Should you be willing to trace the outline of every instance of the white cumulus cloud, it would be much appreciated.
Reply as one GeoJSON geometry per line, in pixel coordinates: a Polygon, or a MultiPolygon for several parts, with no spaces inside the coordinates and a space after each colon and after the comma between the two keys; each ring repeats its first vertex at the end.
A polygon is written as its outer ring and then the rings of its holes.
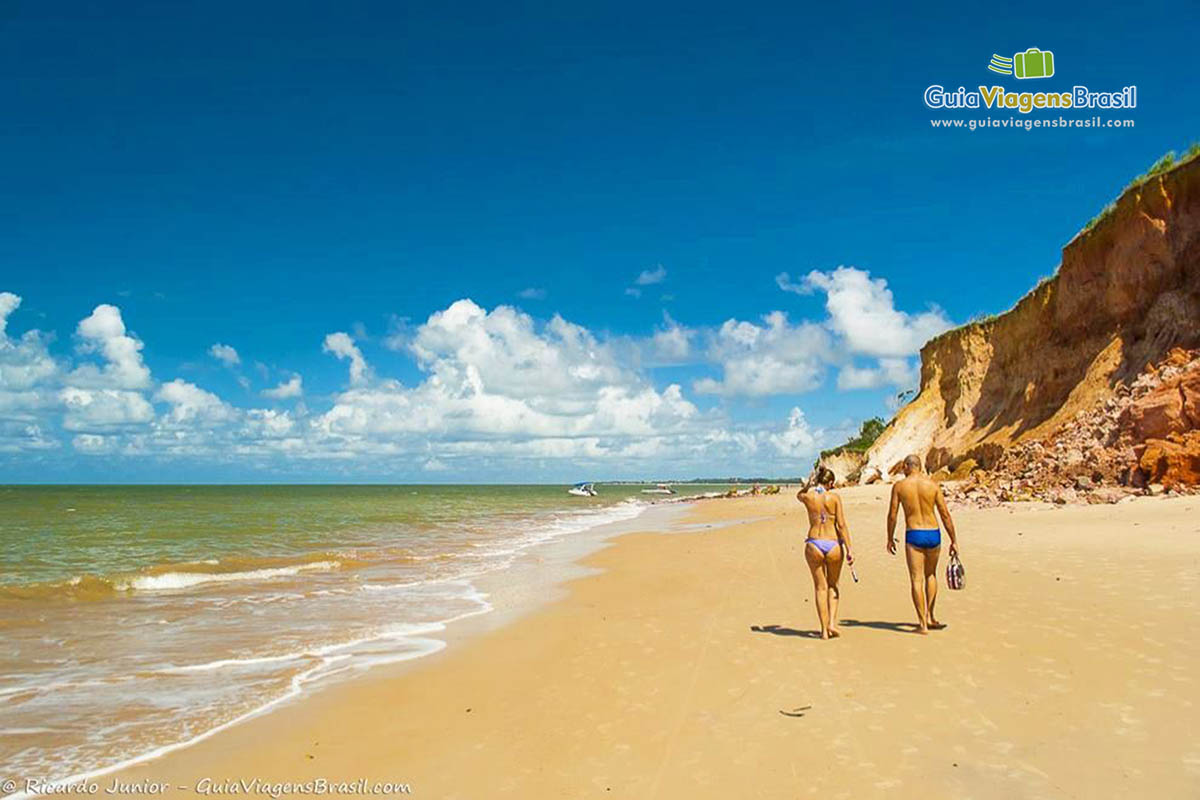
{"type": "Polygon", "coordinates": [[[78,324],[77,333],[81,341],[80,348],[83,353],[99,352],[105,362],[102,368],[90,363],[79,366],[70,376],[69,383],[76,386],[133,390],[149,388],[151,381],[150,372],[143,362],[141,352],[144,343],[127,333],[120,310],[115,306],[103,304],[96,307],[92,313],[78,324]]]}
{"type": "Polygon", "coordinates": [[[907,388],[917,385],[918,375],[914,362],[906,358],[880,358],[875,367],[860,367],[853,364],[847,364],[838,372],[837,387],[842,390],[871,389],[889,386],[907,388]]]}
{"type": "Polygon", "coordinates": [[[781,290],[787,292],[802,295],[811,294],[811,289],[802,283],[798,284],[793,281],[788,272],[781,272],[775,276],[776,283],[781,290]]]}
{"type": "Polygon", "coordinates": [[[41,403],[40,393],[35,390],[50,381],[59,373],[59,367],[48,351],[48,344],[44,336],[38,331],[28,331],[17,339],[10,338],[7,332],[8,318],[20,305],[21,297],[4,291],[0,296],[0,415],[6,406],[13,408],[26,405],[37,405],[41,403]]]}
{"type": "Polygon", "coordinates": [[[722,379],[704,378],[695,382],[694,388],[698,393],[732,396],[760,396],[811,391],[821,384],[832,341],[823,326],[808,322],[792,325],[784,312],[776,311],[764,316],[762,324],[730,319],[721,326],[712,338],[709,357],[722,368],[722,379]]]}
{"type": "MultiPolygon", "coordinates": [[[[918,314],[910,314],[896,309],[893,295],[884,279],[871,277],[869,272],[855,268],[842,266],[830,272],[812,271],[804,279],[802,287],[810,291],[818,290],[825,293],[829,328],[842,337],[851,352],[880,357],[894,357],[914,354],[930,338],[950,328],[953,323],[936,307],[918,314]]],[[[786,279],[786,273],[780,277],[786,279]]]]}
{"type": "Polygon", "coordinates": [[[529,315],[503,305],[489,312],[467,299],[434,314],[416,330],[409,348],[427,377],[411,389],[391,380],[339,394],[333,407],[313,423],[322,434],[377,447],[392,443],[400,445],[437,440],[468,446],[477,443],[493,455],[532,452],[551,457],[620,451],[636,437],[677,434],[689,428],[700,413],[675,384],[660,391],[615,358],[613,351],[584,328],[556,316],[540,328],[529,315]]]}
{"type": "Polygon", "coordinates": [[[75,387],[67,387],[61,391],[59,397],[66,410],[62,422],[64,430],[92,432],[149,423],[154,419],[154,409],[141,392],[116,389],[91,389],[75,387]]]}
{"type": "Polygon", "coordinates": [[[279,383],[276,387],[262,391],[263,396],[274,399],[286,399],[298,397],[303,394],[302,379],[300,375],[296,374],[286,381],[279,383]]]}
{"type": "Polygon", "coordinates": [[[155,396],[156,400],[170,405],[169,420],[175,423],[202,422],[207,423],[222,422],[233,419],[235,415],[234,410],[216,395],[182,379],[175,379],[162,385],[155,396]]]}
{"type": "Polygon", "coordinates": [[[663,325],[654,332],[650,338],[648,355],[651,362],[657,364],[677,364],[687,362],[693,355],[693,343],[698,335],[698,331],[683,326],[664,311],[663,316],[663,325]]]}
{"type": "Polygon", "coordinates": [[[799,458],[811,455],[819,449],[819,433],[812,430],[802,410],[798,407],[794,407],[790,412],[787,426],[781,431],[767,436],[770,442],[781,455],[799,458]]]}
{"type": "Polygon", "coordinates": [[[667,271],[663,265],[659,264],[652,269],[642,270],[635,280],[635,285],[640,286],[652,285],[661,283],[666,279],[667,271]]]}
{"type": "Polygon", "coordinates": [[[369,368],[354,340],[350,335],[344,332],[336,332],[326,335],[323,345],[323,351],[334,355],[340,360],[350,360],[349,377],[351,385],[356,386],[365,383],[369,376],[369,368]]]}
{"type": "Polygon", "coordinates": [[[5,291],[0,293],[0,336],[6,336],[7,320],[9,316],[21,304],[21,297],[13,293],[5,291]]]}
{"type": "Polygon", "coordinates": [[[215,343],[209,349],[209,354],[214,358],[226,365],[232,367],[240,364],[240,358],[235,348],[229,345],[220,343],[215,343]]]}

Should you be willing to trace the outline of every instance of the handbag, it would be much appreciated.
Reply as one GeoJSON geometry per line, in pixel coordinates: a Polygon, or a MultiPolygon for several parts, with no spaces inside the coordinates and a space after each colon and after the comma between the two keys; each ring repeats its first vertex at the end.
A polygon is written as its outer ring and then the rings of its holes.
{"type": "Polygon", "coordinates": [[[965,569],[956,553],[951,555],[946,568],[946,582],[948,587],[953,590],[962,590],[965,586],[965,569]]]}

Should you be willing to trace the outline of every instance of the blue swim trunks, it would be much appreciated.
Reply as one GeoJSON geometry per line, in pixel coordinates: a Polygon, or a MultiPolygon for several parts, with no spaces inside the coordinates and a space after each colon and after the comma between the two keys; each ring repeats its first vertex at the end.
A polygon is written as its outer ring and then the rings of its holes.
{"type": "Polygon", "coordinates": [[[911,529],[906,531],[905,540],[907,544],[920,549],[931,549],[939,547],[941,542],[940,529],[936,528],[932,529],[911,529]]]}

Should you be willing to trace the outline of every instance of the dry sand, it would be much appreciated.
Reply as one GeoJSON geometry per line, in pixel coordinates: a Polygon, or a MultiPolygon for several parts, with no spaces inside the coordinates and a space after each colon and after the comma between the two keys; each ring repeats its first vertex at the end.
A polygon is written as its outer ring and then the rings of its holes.
{"type": "Polygon", "coordinates": [[[565,598],[495,631],[464,640],[404,671],[385,667],[243,723],[186,749],[122,772],[121,780],[160,779],[192,787],[200,777],[278,780],[375,778],[410,782],[413,796],[436,798],[722,798],[849,797],[1010,798],[1200,797],[1200,635],[1200,498],[1141,499],[1116,506],[963,510],[957,515],[968,579],[965,592],[941,591],[938,613],[949,629],[915,636],[904,562],[884,553],[885,486],[845,491],[861,584],[844,574],[841,640],[813,639],[816,621],[801,545],[803,513],[791,496],[699,503],[688,523],[761,517],[766,520],[687,533],[626,535],[587,561],[604,572],[573,581],[565,598]]]}

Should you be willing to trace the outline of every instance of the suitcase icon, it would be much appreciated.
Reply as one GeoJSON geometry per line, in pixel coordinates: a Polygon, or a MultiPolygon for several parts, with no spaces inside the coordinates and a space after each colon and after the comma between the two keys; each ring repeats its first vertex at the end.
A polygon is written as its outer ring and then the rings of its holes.
{"type": "Polygon", "coordinates": [[[1036,48],[1030,48],[1023,53],[1015,53],[1014,58],[1014,73],[1016,78],[1020,79],[1043,78],[1054,76],[1054,59],[1052,51],[1042,51],[1036,48]]]}

